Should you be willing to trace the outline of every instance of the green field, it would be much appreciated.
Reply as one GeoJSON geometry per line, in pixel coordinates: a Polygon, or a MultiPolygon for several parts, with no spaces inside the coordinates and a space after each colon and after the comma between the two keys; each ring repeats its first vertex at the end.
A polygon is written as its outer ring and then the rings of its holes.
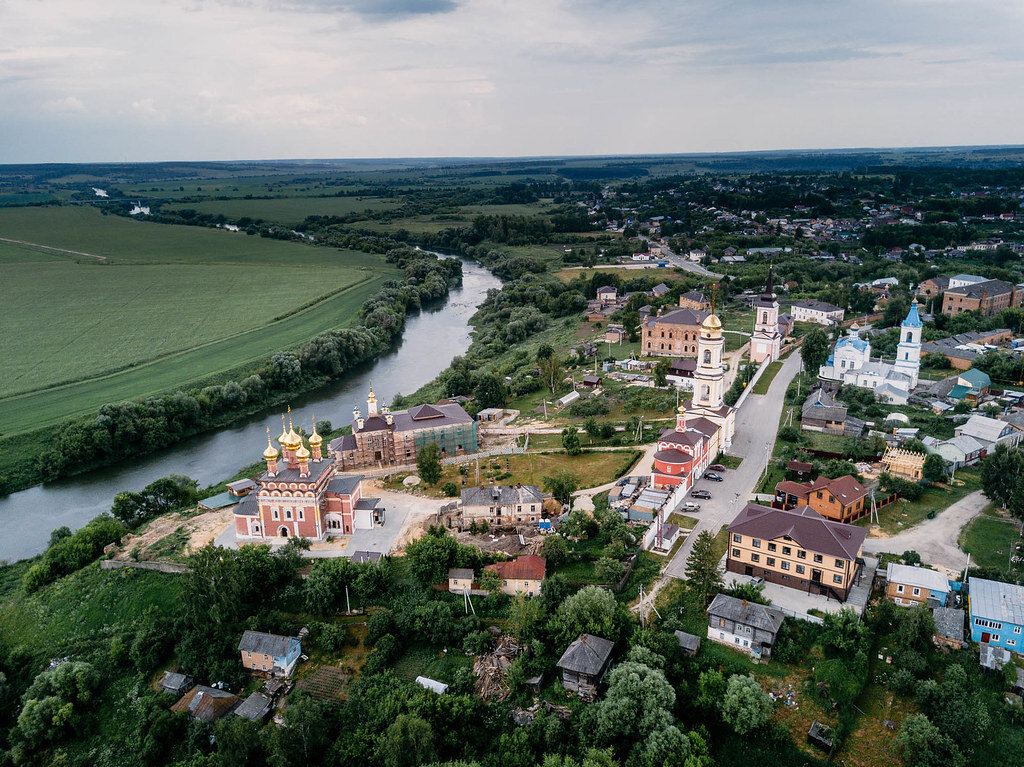
{"type": "Polygon", "coordinates": [[[102,404],[177,388],[300,343],[324,330],[352,323],[362,303],[397,272],[374,255],[265,239],[211,229],[143,223],[100,214],[92,208],[37,208],[0,211],[0,236],[37,244],[25,245],[0,242],[0,282],[7,286],[8,318],[0,343],[6,373],[0,380],[0,433],[12,434],[60,422],[67,417],[90,412],[102,404]],[[73,250],[106,258],[78,256],[55,249],[73,250]]]}
{"type": "Polygon", "coordinates": [[[189,202],[177,203],[169,207],[173,209],[192,209],[200,213],[216,215],[221,214],[233,221],[246,216],[256,219],[296,225],[310,215],[333,216],[342,216],[367,210],[386,210],[398,208],[402,204],[400,200],[375,197],[330,197],[324,198],[293,197],[289,198],[210,200],[193,203],[189,202]]]}
{"type": "Polygon", "coordinates": [[[1006,569],[1011,566],[1010,557],[1017,552],[1010,550],[1022,542],[1019,523],[992,506],[985,508],[983,515],[970,522],[960,533],[959,544],[963,550],[971,554],[972,562],[978,567],[1006,569]]]}

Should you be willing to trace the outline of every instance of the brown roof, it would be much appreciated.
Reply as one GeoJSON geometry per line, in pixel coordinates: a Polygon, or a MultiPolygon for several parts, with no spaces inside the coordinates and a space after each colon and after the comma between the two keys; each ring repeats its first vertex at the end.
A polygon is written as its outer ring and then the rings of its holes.
{"type": "Polygon", "coordinates": [[[693,446],[698,444],[705,438],[698,432],[690,430],[683,432],[679,432],[674,429],[668,429],[661,433],[658,439],[659,442],[664,442],[676,444],[693,446]]]}
{"type": "Polygon", "coordinates": [[[824,489],[839,500],[843,505],[847,505],[867,496],[868,492],[864,487],[860,485],[852,475],[846,475],[835,479],[830,479],[826,477],[820,477],[812,483],[807,486],[808,491],[814,491],[824,489]]]}
{"type": "Polygon", "coordinates": [[[659,324],[667,324],[693,326],[700,326],[707,317],[707,313],[686,308],[681,308],[664,314],[660,316],[650,316],[644,320],[644,326],[653,326],[659,324]]]}
{"type": "Polygon", "coordinates": [[[794,459],[790,461],[787,465],[788,470],[800,472],[809,472],[813,470],[813,463],[799,461],[794,459]]]}
{"type": "Polygon", "coordinates": [[[186,712],[193,718],[209,722],[215,721],[230,712],[239,702],[238,696],[225,691],[201,685],[197,685],[171,706],[171,710],[177,712],[186,712]]]}
{"type": "Polygon", "coordinates": [[[719,431],[720,426],[708,418],[700,417],[687,422],[687,427],[698,431],[708,437],[712,436],[719,431]]]}
{"type": "Polygon", "coordinates": [[[519,580],[532,580],[543,581],[546,571],[546,558],[534,555],[522,555],[511,561],[499,562],[486,566],[484,570],[490,570],[495,572],[504,579],[519,580]]]}
{"type": "Polygon", "coordinates": [[[687,463],[692,461],[692,457],[680,450],[671,449],[658,451],[653,456],[655,460],[671,463],[687,463]]]}
{"type": "Polygon", "coordinates": [[[729,532],[769,540],[788,537],[804,548],[817,553],[852,560],[858,556],[867,533],[866,529],[828,520],[806,505],[793,510],[781,510],[750,503],[745,506],[729,526],[729,532]]]}
{"type": "Polygon", "coordinates": [[[779,482],[776,486],[776,493],[784,492],[788,494],[806,498],[809,491],[808,483],[803,483],[786,480],[779,482]]]}

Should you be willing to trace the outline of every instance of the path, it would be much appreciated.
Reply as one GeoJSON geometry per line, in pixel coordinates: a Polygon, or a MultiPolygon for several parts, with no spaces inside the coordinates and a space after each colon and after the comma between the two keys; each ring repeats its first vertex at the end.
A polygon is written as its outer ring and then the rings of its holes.
{"type": "MultiPolygon", "coordinates": [[[[592,512],[594,508],[592,496],[609,491],[616,486],[615,481],[598,486],[579,490],[573,494],[573,508],[592,512]]],[[[643,454],[631,470],[628,476],[641,476],[650,474],[653,467],[653,457],[658,445],[654,443],[645,447],[643,454]]],[[[624,449],[620,447],[611,449],[619,450],[624,449]]]]}
{"type": "Polygon", "coordinates": [[[713,499],[701,501],[701,511],[696,514],[698,524],[665,567],[663,573],[665,577],[684,578],[686,562],[697,534],[705,529],[715,535],[722,526],[730,523],[755,490],[772,452],[788,386],[800,369],[800,355],[791,352],[764,395],[750,393],[737,414],[735,439],[729,454],[742,457],[743,461],[737,469],[724,472],[724,482],[716,483],[705,480],[698,481],[697,486],[708,490],[713,494],[713,499]]]}
{"type": "Polygon", "coordinates": [[[967,555],[957,544],[961,529],[979,515],[990,502],[980,490],[965,496],[942,511],[933,519],[922,522],[910,529],[887,538],[868,538],[864,545],[864,551],[870,553],[889,553],[900,554],[911,549],[918,552],[925,563],[941,568],[953,574],[962,570],[966,564],[967,555]]]}
{"type": "Polygon", "coordinates": [[[107,260],[107,256],[94,254],[78,251],[59,248],[26,241],[0,237],[0,242],[29,246],[53,252],[62,253],[92,258],[100,260],[107,260]]]}

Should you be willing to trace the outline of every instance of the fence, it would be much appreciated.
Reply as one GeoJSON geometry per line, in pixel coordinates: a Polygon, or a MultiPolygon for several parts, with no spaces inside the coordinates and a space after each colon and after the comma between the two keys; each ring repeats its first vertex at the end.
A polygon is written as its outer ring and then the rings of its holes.
{"type": "Polygon", "coordinates": [[[442,464],[449,465],[471,462],[475,460],[505,455],[517,455],[526,453],[526,447],[512,446],[507,446],[476,453],[459,455],[446,458],[442,460],[442,464]]]}
{"type": "Polygon", "coordinates": [[[805,613],[796,611],[773,604],[771,606],[772,609],[782,613],[787,616],[799,620],[803,620],[820,625],[823,624],[823,619],[819,617],[805,613]]]}

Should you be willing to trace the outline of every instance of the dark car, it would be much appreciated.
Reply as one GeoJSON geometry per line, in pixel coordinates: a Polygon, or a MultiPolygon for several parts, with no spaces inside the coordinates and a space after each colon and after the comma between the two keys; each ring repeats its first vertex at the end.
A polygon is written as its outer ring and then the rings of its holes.
{"type": "Polygon", "coordinates": [[[691,497],[701,499],[711,499],[712,495],[709,491],[700,489],[691,492],[691,497]]]}
{"type": "Polygon", "coordinates": [[[719,472],[724,472],[728,469],[726,467],[720,464],[710,465],[709,469],[710,471],[719,472]]]}
{"type": "Polygon", "coordinates": [[[705,473],[705,478],[711,481],[718,482],[725,481],[721,475],[714,473],[705,473]]]}

